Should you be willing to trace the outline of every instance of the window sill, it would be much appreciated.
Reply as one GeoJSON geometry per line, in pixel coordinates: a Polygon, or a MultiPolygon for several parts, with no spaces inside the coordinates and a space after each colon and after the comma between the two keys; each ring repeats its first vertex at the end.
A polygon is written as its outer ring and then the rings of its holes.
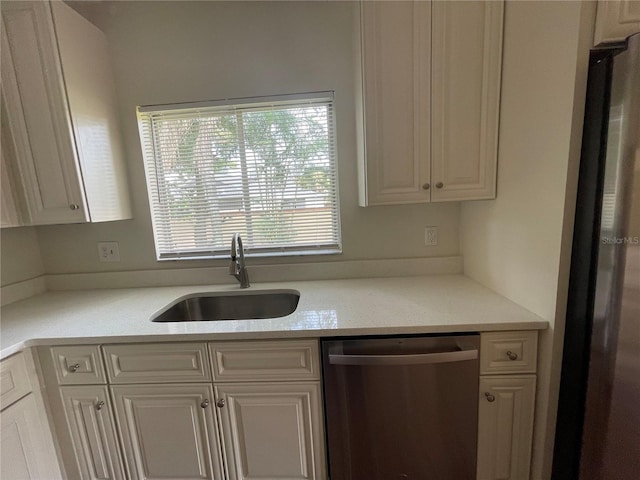
{"type": "MultiPolygon", "coordinates": [[[[302,250],[279,251],[265,252],[253,252],[245,250],[245,258],[248,260],[252,258],[262,258],[295,257],[309,256],[330,255],[342,255],[342,248],[338,249],[334,249],[302,250]]],[[[230,259],[230,253],[227,251],[223,253],[219,252],[213,253],[209,255],[201,254],[177,254],[174,256],[157,258],[158,262],[171,261],[178,261],[183,260],[187,261],[200,260],[226,260],[230,259]]]]}

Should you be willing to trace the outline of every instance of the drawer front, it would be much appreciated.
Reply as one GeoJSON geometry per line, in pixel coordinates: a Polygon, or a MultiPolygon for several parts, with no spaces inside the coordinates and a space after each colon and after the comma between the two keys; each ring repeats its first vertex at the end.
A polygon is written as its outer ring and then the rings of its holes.
{"type": "Polygon", "coordinates": [[[144,383],[158,383],[173,382],[178,383],[212,381],[207,352],[206,343],[186,343],[150,344],[128,344],[103,346],[110,383],[119,384],[144,383]]]}
{"type": "Polygon", "coordinates": [[[252,341],[211,343],[210,348],[213,365],[213,373],[215,381],[248,381],[297,380],[320,379],[318,342],[314,340],[293,340],[291,341],[252,341]]]}
{"type": "Polygon", "coordinates": [[[537,361],[537,331],[526,331],[522,332],[493,332],[481,334],[480,374],[536,373],[537,361]]]}
{"type": "Polygon", "coordinates": [[[4,409],[33,390],[30,380],[25,360],[24,353],[19,353],[1,362],[0,365],[0,409],[4,409]]]}
{"type": "Polygon", "coordinates": [[[54,347],[50,348],[51,357],[59,384],[64,385],[91,384],[106,384],[106,378],[100,352],[100,347],[97,345],[89,345],[87,346],[68,346],[54,347]]]}

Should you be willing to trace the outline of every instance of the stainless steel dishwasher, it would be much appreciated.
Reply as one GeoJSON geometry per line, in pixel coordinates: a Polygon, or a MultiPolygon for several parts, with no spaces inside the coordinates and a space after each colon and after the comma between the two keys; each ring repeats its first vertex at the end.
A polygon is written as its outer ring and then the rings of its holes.
{"type": "Polygon", "coordinates": [[[329,469],[330,480],[471,480],[476,478],[477,421],[479,370],[479,334],[470,335],[326,340],[322,342],[329,469]]]}

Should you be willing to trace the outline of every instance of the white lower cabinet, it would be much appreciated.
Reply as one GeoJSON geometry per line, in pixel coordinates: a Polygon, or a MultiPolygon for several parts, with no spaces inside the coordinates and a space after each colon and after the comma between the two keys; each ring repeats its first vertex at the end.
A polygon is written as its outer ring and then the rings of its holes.
{"type": "MultiPolygon", "coordinates": [[[[319,347],[317,340],[212,342],[207,345],[202,342],[41,347],[40,356],[67,478],[118,480],[122,479],[301,480],[327,480],[319,347]]],[[[479,392],[477,480],[529,480],[535,397],[537,332],[526,332],[488,332],[481,335],[479,392]]],[[[16,461],[2,464],[2,478],[40,478],[37,461],[21,458],[32,450],[34,428],[28,419],[12,413],[14,408],[34,408],[26,403],[28,396],[2,411],[2,449],[16,461]]]]}
{"type": "Polygon", "coordinates": [[[326,480],[319,350],[317,340],[293,340],[289,341],[189,342],[41,347],[39,351],[45,381],[50,387],[50,400],[63,458],[69,478],[90,479],[177,479],[246,480],[251,479],[326,480]]]}
{"type": "Polygon", "coordinates": [[[117,442],[117,436],[110,402],[107,387],[103,385],[89,386],[69,386],[60,388],[60,393],[65,413],[67,425],[77,460],[78,476],[83,479],[100,480],[121,480],[126,478],[117,442]]]}
{"type": "Polygon", "coordinates": [[[29,350],[15,354],[0,363],[0,480],[56,480],[62,478],[49,425],[45,407],[40,390],[34,362],[29,350]]]}
{"type": "Polygon", "coordinates": [[[535,403],[538,331],[506,332],[486,332],[481,334],[478,429],[477,480],[529,480],[530,465],[535,403]]]}
{"type": "Polygon", "coordinates": [[[47,457],[42,455],[47,446],[42,444],[45,440],[38,410],[33,394],[29,395],[6,409],[0,415],[0,478],[5,479],[31,479],[29,480],[59,478],[56,471],[52,469],[47,457]]]}
{"type": "Polygon", "coordinates": [[[218,440],[219,436],[215,418],[212,384],[176,384],[174,385],[131,385],[111,387],[115,404],[115,409],[123,447],[129,469],[130,479],[224,479],[218,440]]]}
{"type": "Polygon", "coordinates": [[[229,478],[240,480],[271,479],[306,480],[310,479],[321,480],[325,478],[324,440],[322,424],[320,382],[297,383],[225,384],[215,386],[221,422],[225,457],[229,478]]]}
{"type": "Polygon", "coordinates": [[[524,480],[529,478],[535,398],[536,375],[505,375],[503,376],[480,376],[480,384],[477,480],[524,480]]]}

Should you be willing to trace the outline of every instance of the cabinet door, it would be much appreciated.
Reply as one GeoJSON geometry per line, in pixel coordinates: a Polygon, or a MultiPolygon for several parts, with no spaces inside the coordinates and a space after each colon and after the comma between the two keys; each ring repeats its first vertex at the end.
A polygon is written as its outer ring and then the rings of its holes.
{"type": "Polygon", "coordinates": [[[0,362],[0,409],[4,409],[32,391],[33,389],[30,379],[25,353],[20,352],[0,362]]]}
{"type": "Polygon", "coordinates": [[[45,444],[47,436],[43,434],[44,427],[41,422],[36,402],[34,396],[30,394],[0,413],[0,479],[38,479],[49,480],[55,478],[60,478],[58,466],[50,464],[50,457],[48,451],[54,446],[45,444]]]}
{"type": "Polygon", "coordinates": [[[536,376],[531,375],[521,376],[480,376],[480,394],[478,423],[478,451],[477,480],[525,480],[529,478],[534,412],[536,376]]]}
{"type": "Polygon", "coordinates": [[[212,389],[211,384],[182,384],[180,385],[152,385],[118,386],[111,387],[115,402],[116,414],[129,473],[132,479],[223,479],[212,389]]]}
{"type": "Polygon", "coordinates": [[[594,45],[598,45],[602,43],[617,42],[622,42],[628,37],[634,34],[640,33],[640,1],[636,0],[599,0],[597,6],[597,11],[595,32],[594,39],[594,45]]]}
{"type": "Polygon", "coordinates": [[[15,160],[15,150],[7,122],[4,94],[0,88],[0,109],[1,110],[0,125],[0,228],[19,226],[25,223],[19,210],[18,191],[16,177],[13,171],[13,163],[15,160]]]}
{"type": "Polygon", "coordinates": [[[75,149],[50,8],[49,3],[40,1],[21,1],[17,2],[2,2],[2,50],[1,65],[2,85],[8,120],[16,151],[16,161],[24,191],[32,224],[72,223],[86,220],[75,149]]]}
{"type": "Polygon", "coordinates": [[[306,479],[323,480],[325,475],[324,436],[321,409],[321,398],[319,382],[308,383],[262,384],[224,384],[216,386],[223,436],[223,443],[227,470],[230,480],[274,479],[279,478],[291,480],[306,479]]]}
{"type": "Polygon", "coordinates": [[[468,2],[433,2],[432,71],[432,141],[431,176],[432,182],[431,201],[486,199],[495,198],[503,23],[503,1],[472,1],[468,2]]]}
{"type": "Polygon", "coordinates": [[[18,211],[15,200],[13,184],[11,180],[5,159],[4,147],[0,154],[0,196],[0,228],[20,226],[22,223],[18,211]]]}
{"type": "Polygon", "coordinates": [[[119,220],[131,218],[131,210],[122,142],[120,133],[118,103],[110,60],[110,54],[106,36],[96,27],[81,16],[64,2],[55,0],[51,4],[65,85],[85,194],[90,220],[96,222],[119,220]]]}
{"type": "Polygon", "coordinates": [[[365,147],[360,174],[360,205],[375,205],[429,202],[430,118],[430,42],[431,2],[420,2],[366,1],[361,3],[361,28],[363,71],[364,127],[365,147]]]}
{"type": "Polygon", "coordinates": [[[107,389],[105,386],[69,386],[60,388],[68,428],[70,432],[80,478],[85,479],[124,479],[125,475],[122,461],[118,447],[114,422],[107,389]]]}

